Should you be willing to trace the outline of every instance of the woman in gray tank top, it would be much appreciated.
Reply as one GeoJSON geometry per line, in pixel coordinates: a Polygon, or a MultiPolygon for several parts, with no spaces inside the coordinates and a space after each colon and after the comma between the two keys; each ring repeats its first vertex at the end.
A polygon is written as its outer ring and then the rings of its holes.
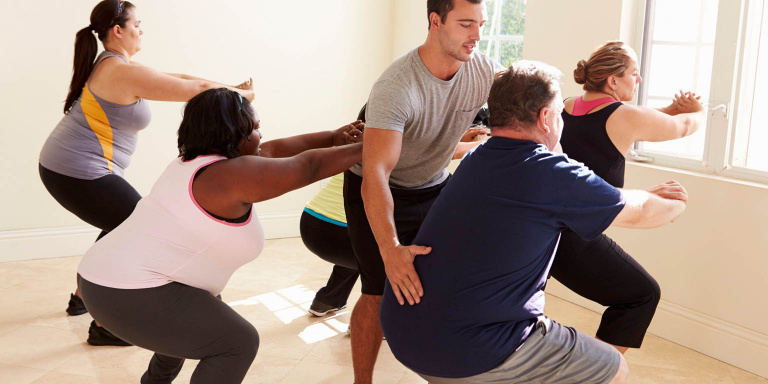
{"type": "MultiPolygon", "coordinates": [[[[251,79],[237,86],[228,86],[182,74],[167,74],[131,61],[132,57],[141,49],[142,28],[135,6],[128,1],[104,0],[96,5],[90,16],[90,25],[77,32],[72,79],[64,107],[64,116],[44,144],[39,160],[39,170],[42,182],[54,198],[66,209],[88,223],[102,230],[97,240],[119,225],[131,214],[141,195],[122,177],[136,146],[138,132],[149,125],[151,117],[147,100],[170,101],[187,101],[205,90],[224,87],[236,92],[251,102],[254,95],[251,79]],[[98,44],[97,35],[105,50],[97,58],[98,44]]],[[[93,345],[129,345],[92,321],[87,342],[93,345]]],[[[78,315],[88,312],[76,290],[70,297],[67,314],[78,315]]]]}

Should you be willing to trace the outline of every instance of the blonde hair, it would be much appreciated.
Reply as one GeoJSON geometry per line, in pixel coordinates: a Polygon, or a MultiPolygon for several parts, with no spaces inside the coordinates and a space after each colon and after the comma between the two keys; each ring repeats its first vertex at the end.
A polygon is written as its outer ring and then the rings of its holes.
{"type": "Polygon", "coordinates": [[[581,60],[577,63],[577,67],[574,71],[574,79],[577,84],[583,84],[584,91],[602,91],[606,84],[608,77],[613,76],[623,77],[626,70],[632,60],[637,62],[637,57],[635,53],[631,48],[620,41],[609,41],[595,50],[590,56],[588,61],[581,60]]]}

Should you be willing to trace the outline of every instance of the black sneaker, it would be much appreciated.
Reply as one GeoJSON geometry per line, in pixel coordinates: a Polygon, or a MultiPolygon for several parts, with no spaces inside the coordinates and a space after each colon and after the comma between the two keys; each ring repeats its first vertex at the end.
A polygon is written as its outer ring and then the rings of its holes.
{"type": "Polygon", "coordinates": [[[68,307],[66,309],[66,313],[72,316],[82,315],[88,312],[86,308],[82,299],[78,296],[71,294],[70,299],[68,303],[68,307]]]}
{"type": "Polygon", "coordinates": [[[314,299],[308,311],[308,312],[314,316],[319,317],[325,316],[326,314],[346,308],[346,304],[337,307],[320,302],[314,299]]]}
{"type": "Polygon", "coordinates": [[[87,340],[87,343],[94,346],[130,346],[133,345],[119,338],[104,328],[96,325],[95,321],[92,321],[90,325],[89,332],[89,336],[87,340]]]}

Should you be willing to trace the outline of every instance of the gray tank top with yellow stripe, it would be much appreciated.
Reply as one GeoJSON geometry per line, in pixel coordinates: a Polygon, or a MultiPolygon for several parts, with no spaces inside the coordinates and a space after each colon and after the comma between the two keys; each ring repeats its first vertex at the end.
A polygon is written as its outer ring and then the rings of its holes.
{"type": "MultiPolygon", "coordinates": [[[[128,105],[116,104],[105,100],[92,93],[89,86],[90,76],[80,96],[47,139],[40,154],[39,162],[44,167],[54,172],[79,179],[93,180],[111,174],[122,176],[136,147],[138,132],[148,126],[151,116],[148,103],[143,99],[128,105]]],[[[97,59],[92,74],[103,61],[113,57],[117,57],[127,62],[123,57],[111,52],[103,52],[97,59]]]]}

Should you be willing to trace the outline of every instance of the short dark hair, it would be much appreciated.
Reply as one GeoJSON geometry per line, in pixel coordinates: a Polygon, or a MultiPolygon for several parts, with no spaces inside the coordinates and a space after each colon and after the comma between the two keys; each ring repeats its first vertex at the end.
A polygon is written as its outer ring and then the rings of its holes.
{"type": "Polygon", "coordinates": [[[185,161],[192,160],[198,156],[212,154],[219,154],[231,159],[241,155],[238,148],[242,141],[250,135],[258,118],[251,104],[236,92],[223,88],[206,90],[191,99],[186,104],[183,114],[183,118],[178,131],[178,144],[179,156],[185,161]]]}
{"type": "MultiPolygon", "coordinates": [[[[434,12],[439,15],[442,23],[444,24],[446,20],[447,15],[454,7],[454,1],[467,1],[474,4],[480,4],[485,0],[427,0],[427,9],[428,21],[430,15],[434,12]]],[[[431,23],[429,23],[429,27],[431,27],[431,23]]]]}
{"type": "Polygon", "coordinates": [[[562,73],[556,68],[541,62],[522,60],[515,63],[507,69],[496,74],[489,94],[488,103],[490,116],[489,121],[492,129],[504,127],[516,129],[526,129],[536,123],[541,109],[551,105],[558,94],[562,73]]]}

